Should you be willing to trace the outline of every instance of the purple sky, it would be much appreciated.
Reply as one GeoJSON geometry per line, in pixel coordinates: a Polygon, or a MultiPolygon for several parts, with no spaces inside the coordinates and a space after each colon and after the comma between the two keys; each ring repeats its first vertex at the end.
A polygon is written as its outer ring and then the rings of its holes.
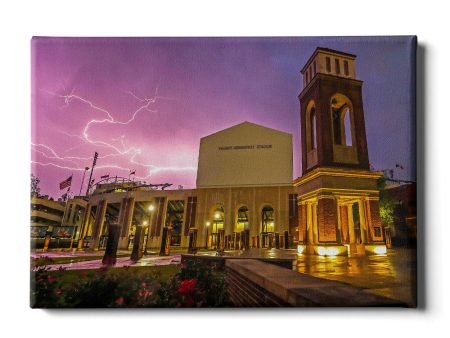
{"type": "Polygon", "coordinates": [[[129,169],[136,170],[136,178],[153,183],[171,183],[189,188],[195,187],[199,138],[244,121],[249,121],[293,134],[294,150],[294,177],[301,175],[299,108],[298,95],[302,89],[300,70],[317,46],[356,54],[356,77],[364,81],[363,94],[370,163],[378,170],[393,168],[400,163],[405,169],[395,169],[395,178],[415,179],[414,154],[415,130],[411,91],[412,49],[411,38],[404,37],[389,38],[36,38],[32,40],[32,172],[40,178],[41,193],[59,197],[64,191],[59,191],[59,183],[73,174],[72,191],[78,194],[85,165],[91,167],[94,150],[101,154],[93,175],[97,181],[105,174],[128,177],[129,169]]]}

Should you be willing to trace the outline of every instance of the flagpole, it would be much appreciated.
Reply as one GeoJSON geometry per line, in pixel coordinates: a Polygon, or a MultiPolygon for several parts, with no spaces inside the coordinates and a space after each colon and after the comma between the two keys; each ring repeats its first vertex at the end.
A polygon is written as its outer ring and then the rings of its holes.
{"type": "Polygon", "coordinates": [[[69,193],[70,191],[73,178],[73,172],[70,177],[71,178],[70,183],[70,184],[66,193],[66,200],[70,199],[69,198],[69,193]]]}
{"type": "Polygon", "coordinates": [[[81,184],[80,189],[79,196],[81,196],[82,190],[83,184],[84,186],[84,181],[86,172],[89,168],[90,167],[85,167],[85,170],[84,170],[81,184]]]}
{"type": "Polygon", "coordinates": [[[86,192],[86,197],[89,193],[89,192],[91,185],[92,176],[94,168],[95,167],[98,156],[98,153],[96,152],[95,151],[93,161],[90,174],[88,186],[86,192]]]}
{"type": "Polygon", "coordinates": [[[64,226],[65,216],[66,218],[67,206],[68,194],[70,191],[72,181],[73,177],[73,172],[71,176],[70,184],[67,191],[65,195],[66,195],[64,200],[65,204],[64,212],[63,215],[61,223],[61,226],[64,226]]]}

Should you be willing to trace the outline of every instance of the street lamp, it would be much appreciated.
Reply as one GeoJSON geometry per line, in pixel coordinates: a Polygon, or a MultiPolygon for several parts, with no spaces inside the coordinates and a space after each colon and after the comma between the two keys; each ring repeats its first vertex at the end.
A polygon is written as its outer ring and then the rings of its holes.
{"type": "MultiPolygon", "coordinates": [[[[144,220],[143,225],[146,226],[148,225],[147,230],[147,236],[145,245],[144,254],[147,255],[147,248],[148,242],[150,235],[150,229],[147,221],[145,221],[144,220]]],[[[154,205],[152,204],[150,204],[148,208],[149,212],[150,212],[149,216],[149,220],[150,222],[151,214],[154,210],[154,205]]]]}
{"type": "Polygon", "coordinates": [[[206,242],[205,246],[207,250],[208,248],[208,233],[209,227],[211,223],[208,221],[206,223],[206,242]]]}

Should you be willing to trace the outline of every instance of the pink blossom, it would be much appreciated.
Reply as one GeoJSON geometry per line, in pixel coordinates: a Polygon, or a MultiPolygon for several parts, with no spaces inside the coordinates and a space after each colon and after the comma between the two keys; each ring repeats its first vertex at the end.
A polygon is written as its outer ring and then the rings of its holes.
{"type": "Polygon", "coordinates": [[[124,298],[122,297],[118,297],[120,298],[116,299],[115,303],[120,306],[123,305],[124,301],[124,298]]]}

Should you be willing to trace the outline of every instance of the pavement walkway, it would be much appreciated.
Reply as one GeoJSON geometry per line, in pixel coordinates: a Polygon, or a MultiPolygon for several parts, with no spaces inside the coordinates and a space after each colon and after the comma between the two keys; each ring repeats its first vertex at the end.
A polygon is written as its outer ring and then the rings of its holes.
{"type": "MultiPolygon", "coordinates": [[[[152,255],[150,256],[145,256],[138,261],[134,262],[128,257],[121,257],[117,258],[117,262],[112,268],[134,267],[157,266],[161,266],[181,263],[181,255],[161,256],[152,255]]],[[[103,252],[98,259],[71,263],[67,263],[48,265],[49,270],[57,270],[61,268],[68,270],[75,270],[96,269],[100,269],[106,266],[102,263],[103,252]]]]}

